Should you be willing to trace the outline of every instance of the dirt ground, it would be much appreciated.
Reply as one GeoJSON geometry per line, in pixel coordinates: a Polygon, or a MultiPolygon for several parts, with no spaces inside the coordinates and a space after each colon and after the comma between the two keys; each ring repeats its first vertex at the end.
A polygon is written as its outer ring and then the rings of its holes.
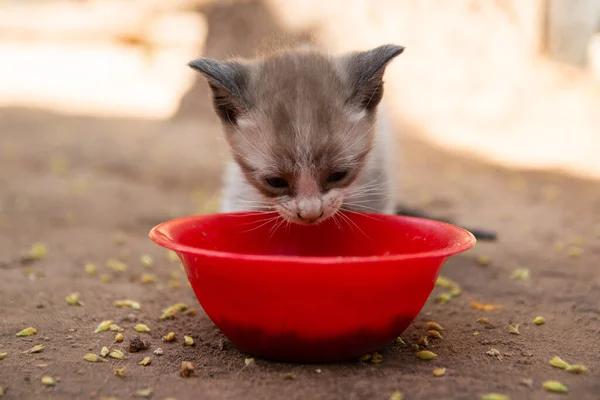
{"type": "MultiPolygon", "coordinates": [[[[149,229],[169,218],[214,210],[225,149],[216,119],[211,113],[205,87],[200,83],[183,102],[179,117],[167,122],[66,117],[37,110],[0,109],[0,339],[0,382],[6,399],[67,399],[136,398],[136,390],[152,388],[152,399],[388,399],[398,390],[407,399],[476,399],[489,392],[507,394],[513,399],[600,399],[600,271],[597,264],[600,254],[600,183],[567,177],[555,172],[510,171],[444,152],[418,140],[414,129],[403,125],[398,139],[402,152],[398,174],[401,202],[441,217],[450,217],[464,225],[497,230],[498,242],[481,242],[472,250],[449,260],[441,273],[461,285],[463,294],[442,305],[435,298],[445,290],[437,287],[419,317],[402,336],[408,345],[397,344],[382,350],[382,363],[356,362],[321,365],[296,365],[257,360],[254,366],[245,366],[246,357],[223,337],[201,310],[180,267],[147,238],[149,229]],[[438,354],[436,360],[418,360],[412,347],[425,332],[425,322],[434,320],[444,327],[443,340],[432,339],[427,348],[438,354]],[[95,363],[83,361],[85,353],[99,353],[103,346],[124,351],[126,359],[95,363]],[[198,311],[196,315],[179,314],[172,320],[160,320],[161,309],[181,301],[198,311]],[[24,265],[19,257],[36,242],[46,243],[49,252],[43,259],[24,265]],[[93,333],[100,322],[110,319],[124,329],[124,343],[114,343],[115,332],[93,333]],[[548,364],[553,356],[588,367],[588,373],[574,374],[548,364]],[[545,380],[558,380],[568,387],[568,393],[552,394],[541,388],[545,380]],[[149,342],[149,349],[129,354],[128,341],[137,336],[149,342]],[[197,368],[189,379],[179,376],[180,361],[191,361],[197,368]],[[114,300],[133,299],[141,303],[141,310],[114,307],[114,300]],[[503,305],[501,310],[481,311],[471,307],[472,301],[503,305]],[[127,264],[124,272],[111,271],[105,263],[113,258],[127,264]],[[64,297],[79,291],[84,306],[69,306],[64,297]],[[514,269],[528,268],[530,279],[514,279],[514,269]],[[17,332],[31,326],[38,330],[32,337],[16,337],[17,332]],[[149,325],[151,333],[136,333],[133,327],[140,322],[149,325]],[[40,379],[47,374],[58,380],[54,386],[44,386],[40,379]],[[46,346],[41,353],[22,353],[41,342],[46,346]],[[144,254],[152,255],[153,265],[145,266],[139,259],[144,254]],[[169,344],[160,339],[171,330],[177,337],[169,344]],[[183,334],[194,337],[194,347],[183,345],[183,334]],[[152,274],[156,282],[142,283],[141,274],[152,274]],[[115,367],[126,367],[125,378],[113,374],[115,367]],[[83,267],[92,262],[98,271],[89,275],[83,267]],[[445,376],[434,377],[434,368],[447,368],[445,376]],[[532,324],[539,314],[547,319],[544,325],[532,324]],[[484,267],[477,260],[486,255],[492,262],[484,267]],[[520,334],[511,334],[508,327],[518,323],[520,334]],[[149,366],[137,365],[144,357],[152,358],[149,366]],[[500,351],[497,357],[486,353],[493,349],[500,351]],[[579,258],[568,255],[582,248],[579,258]],[[488,325],[477,321],[484,316],[489,319],[488,325]],[[283,379],[291,371],[295,379],[283,379]],[[162,347],[163,355],[152,353],[162,347]]],[[[233,40],[219,41],[227,27],[218,23],[225,15],[235,26],[235,16],[225,9],[209,12],[210,31],[207,54],[221,55],[240,45],[233,40]]],[[[272,30],[267,20],[260,29],[272,30]]],[[[251,31],[258,38],[264,31],[251,31]]]]}

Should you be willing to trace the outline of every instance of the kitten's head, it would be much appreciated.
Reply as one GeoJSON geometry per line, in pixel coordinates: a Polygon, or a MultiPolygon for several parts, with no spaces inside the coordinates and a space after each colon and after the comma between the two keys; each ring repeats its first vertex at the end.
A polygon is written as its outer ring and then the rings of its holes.
{"type": "Polygon", "coordinates": [[[307,224],[320,222],[336,213],[363,170],[368,155],[374,144],[374,129],[376,109],[383,96],[383,74],[388,63],[403,51],[403,46],[385,45],[367,51],[331,56],[310,50],[287,51],[254,61],[238,60],[218,61],[213,59],[201,58],[190,62],[189,66],[201,72],[207,79],[212,92],[214,108],[224,125],[227,141],[231,148],[233,156],[249,183],[263,195],[266,202],[274,207],[288,221],[307,224]]]}

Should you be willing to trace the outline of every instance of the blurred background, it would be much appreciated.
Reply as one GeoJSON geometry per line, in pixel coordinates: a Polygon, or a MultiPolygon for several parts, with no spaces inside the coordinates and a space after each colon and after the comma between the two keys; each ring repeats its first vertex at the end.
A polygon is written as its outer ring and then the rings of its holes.
{"type": "MultiPolygon", "coordinates": [[[[44,370],[32,367],[31,356],[20,353],[36,343],[22,341],[13,334],[35,323],[40,335],[50,340],[47,359],[53,371],[66,379],[58,387],[69,398],[88,398],[82,394],[102,387],[102,394],[122,393],[123,387],[95,367],[73,366],[87,346],[103,347],[92,328],[109,317],[129,328],[137,320],[157,325],[156,347],[165,328],[197,334],[205,343],[192,351],[203,379],[184,381],[205,387],[201,391],[172,381],[180,359],[179,353],[166,351],[154,368],[133,370],[131,381],[140,387],[155,382],[162,398],[201,392],[212,398],[252,398],[246,390],[278,392],[284,398],[311,398],[314,389],[305,383],[265,385],[259,378],[269,376],[280,381],[277,368],[265,368],[256,379],[239,379],[237,365],[243,365],[243,356],[227,347],[204,314],[159,325],[156,319],[163,307],[180,302],[198,306],[178,263],[148,239],[149,229],[168,218],[217,211],[224,163],[228,154],[219,121],[212,110],[207,83],[186,65],[194,57],[252,56],[276,44],[310,39],[333,53],[393,43],[407,47],[390,65],[384,78],[398,150],[398,202],[469,227],[497,231],[499,242],[479,242],[473,250],[452,260],[442,273],[461,285],[462,296],[448,304],[428,303],[422,318],[433,318],[453,332],[438,348],[453,357],[458,375],[422,384],[428,366],[414,371],[408,353],[391,354],[386,374],[361,368],[338,372],[347,383],[321,383],[344,398],[386,398],[401,385],[434,398],[446,397],[449,389],[473,394],[494,390],[522,394],[526,389],[515,378],[549,379],[547,360],[559,353],[590,366],[598,365],[597,354],[580,350],[597,347],[598,330],[600,225],[600,0],[0,0],[0,301],[0,353],[7,352],[4,384],[15,382],[8,395],[17,398],[46,398],[38,379],[44,370]],[[504,305],[506,311],[495,316],[496,327],[546,316],[549,329],[515,338],[501,329],[472,332],[481,311],[470,308],[471,301],[504,305]],[[140,314],[119,317],[112,302],[129,297],[144,304],[140,314]],[[512,349],[515,362],[498,363],[482,353],[492,343],[512,349]],[[64,296],[79,291],[86,307],[68,307],[64,296]],[[41,261],[23,265],[20,256],[30,248],[41,261]],[[540,357],[535,363],[515,358],[525,349],[540,357]],[[490,375],[502,377],[490,388],[490,375]],[[214,388],[213,373],[223,382],[214,388]]],[[[598,379],[560,376],[577,399],[598,391],[598,379]]],[[[413,327],[406,335],[421,335],[413,327]]]]}
{"type": "MultiPolygon", "coordinates": [[[[404,1],[390,0],[171,0],[73,0],[69,1],[1,0],[0,5],[0,145],[4,175],[5,187],[13,187],[13,196],[3,196],[4,220],[15,205],[34,203],[31,187],[38,187],[42,198],[50,187],[65,186],[72,192],[86,192],[94,179],[99,185],[122,184],[136,192],[135,185],[151,184],[164,195],[177,188],[192,194],[159,206],[174,215],[213,210],[218,201],[220,176],[227,153],[217,118],[211,110],[206,82],[185,64],[195,57],[255,56],[265,46],[290,39],[309,39],[333,52],[370,48],[385,43],[397,43],[408,49],[387,69],[387,96],[401,149],[399,155],[403,163],[398,177],[406,203],[432,198],[434,183],[415,171],[427,169],[433,178],[442,175],[468,186],[468,177],[485,166],[507,170],[546,170],[595,179],[600,176],[600,2],[596,0],[467,0],[450,2],[439,0],[404,1]],[[53,178],[31,174],[46,170],[53,178]]],[[[481,188],[471,185],[468,192],[482,192],[481,188]]]]}

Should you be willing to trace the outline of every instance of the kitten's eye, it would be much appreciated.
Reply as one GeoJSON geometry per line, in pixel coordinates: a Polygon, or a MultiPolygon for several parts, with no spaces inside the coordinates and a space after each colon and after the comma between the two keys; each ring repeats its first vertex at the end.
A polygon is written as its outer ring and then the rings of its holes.
{"type": "Polygon", "coordinates": [[[332,183],[338,182],[342,180],[347,176],[348,172],[346,171],[339,171],[331,174],[327,177],[327,182],[332,183]]]}
{"type": "Polygon", "coordinates": [[[289,186],[288,182],[284,179],[280,177],[273,177],[269,178],[266,178],[266,180],[267,184],[273,188],[280,189],[284,188],[288,188],[289,186]]]}

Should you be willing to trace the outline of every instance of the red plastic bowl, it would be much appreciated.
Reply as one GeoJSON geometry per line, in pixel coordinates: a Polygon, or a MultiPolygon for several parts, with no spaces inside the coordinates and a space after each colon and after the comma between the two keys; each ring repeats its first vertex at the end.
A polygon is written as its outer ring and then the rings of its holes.
{"type": "Polygon", "coordinates": [[[186,273],[200,304],[210,319],[235,346],[250,354],[272,360],[300,362],[330,362],[350,359],[387,347],[408,327],[421,310],[432,291],[440,269],[448,257],[470,249],[475,243],[474,235],[462,228],[431,220],[400,216],[351,213],[310,226],[279,224],[282,220],[273,218],[273,214],[247,213],[227,213],[187,217],[162,223],[151,230],[150,237],[154,242],[177,253],[185,267],[186,273]]]}

